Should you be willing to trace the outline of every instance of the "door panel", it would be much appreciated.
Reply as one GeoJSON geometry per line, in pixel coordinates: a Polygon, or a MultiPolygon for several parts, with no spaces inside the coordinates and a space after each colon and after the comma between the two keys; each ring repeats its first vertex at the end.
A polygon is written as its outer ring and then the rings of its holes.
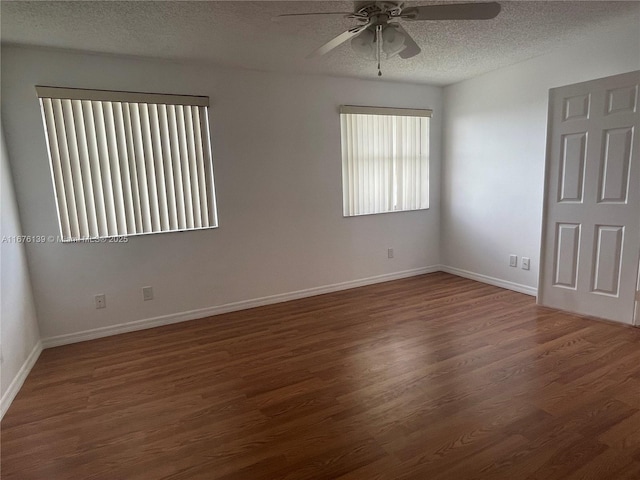
{"type": "Polygon", "coordinates": [[[606,130],[604,133],[604,151],[602,157],[599,186],[600,186],[599,201],[604,202],[625,203],[627,200],[627,196],[629,176],[629,169],[631,165],[631,150],[634,132],[634,127],[625,127],[622,128],[606,130]]]}
{"type": "Polygon", "coordinates": [[[633,323],[640,252],[640,147],[637,131],[639,127],[638,95],[640,72],[630,73],[550,90],[549,119],[541,270],[538,301],[543,305],[628,323],[633,323]]]}
{"type": "Polygon", "coordinates": [[[571,97],[564,97],[564,109],[563,121],[588,118],[590,105],[590,95],[588,94],[579,95],[571,97]]]}
{"type": "Polygon", "coordinates": [[[594,269],[592,276],[594,282],[592,291],[609,295],[617,296],[619,292],[619,286],[622,256],[622,249],[624,230],[624,226],[606,226],[596,225],[596,236],[597,238],[593,261],[594,269]]]}
{"type": "Polygon", "coordinates": [[[638,86],[635,85],[612,89],[607,91],[607,114],[626,112],[629,113],[634,112],[636,107],[637,101],[638,86]]]}
{"type": "Polygon", "coordinates": [[[586,132],[574,133],[576,134],[563,135],[562,148],[563,148],[561,164],[559,201],[583,202],[583,197],[584,173],[586,157],[586,144],[587,136],[586,132]]]}
{"type": "Polygon", "coordinates": [[[554,285],[568,288],[575,289],[577,284],[578,255],[580,242],[580,225],[576,224],[562,224],[558,223],[556,237],[556,255],[554,281],[554,285]]]}

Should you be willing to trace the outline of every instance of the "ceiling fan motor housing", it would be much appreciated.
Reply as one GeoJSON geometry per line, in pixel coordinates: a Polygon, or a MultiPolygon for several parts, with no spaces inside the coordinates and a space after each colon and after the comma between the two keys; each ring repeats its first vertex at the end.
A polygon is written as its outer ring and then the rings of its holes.
{"type": "Polygon", "coordinates": [[[380,17],[382,15],[386,16],[386,20],[392,17],[399,16],[402,10],[402,3],[400,2],[378,1],[380,2],[357,2],[355,15],[360,18],[361,21],[367,22],[372,20],[376,17],[380,17]]]}

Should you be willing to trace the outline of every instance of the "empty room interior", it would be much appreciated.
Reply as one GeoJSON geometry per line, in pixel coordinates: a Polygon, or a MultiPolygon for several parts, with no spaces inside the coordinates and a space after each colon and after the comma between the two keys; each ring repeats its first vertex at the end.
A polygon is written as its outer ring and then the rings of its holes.
{"type": "Polygon", "coordinates": [[[640,1],[5,1],[1,1],[1,191],[0,467],[3,479],[426,480],[453,479],[640,479],[640,1]]]}

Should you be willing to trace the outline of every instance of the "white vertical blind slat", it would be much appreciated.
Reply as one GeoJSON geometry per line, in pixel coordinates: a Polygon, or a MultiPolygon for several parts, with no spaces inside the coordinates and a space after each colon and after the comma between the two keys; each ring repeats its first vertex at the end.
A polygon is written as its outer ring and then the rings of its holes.
{"type": "Polygon", "coordinates": [[[418,186],[420,156],[419,147],[419,133],[417,129],[419,125],[419,119],[417,118],[413,120],[415,121],[409,122],[410,136],[412,140],[412,154],[411,158],[412,162],[412,178],[408,180],[411,181],[413,193],[410,200],[411,201],[412,209],[417,209],[420,202],[419,199],[420,192],[418,186]]]}
{"type": "Polygon", "coordinates": [[[150,201],[149,196],[149,190],[146,165],[147,161],[144,148],[144,141],[142,137],[141,116],[140,109],[138,104],[130,103],[131,121],[131,129],[135,152],[137,181],[138,191],[140,199],[140,206],[142,218],[142,233],[149,233],[153,231],[153,226],[150,201]]]}
{"type": "Polygon", "coordinates": [[[364,213],[364,200],[363,191],[364,187],[363,164],[365,160],[364,143],[362,132],[363,128],[362,123],[362,119],[359,115],[354,118],[354,124],[357,137],[354,143],[355,154],[356,182],[354,185],[354,190],[356,193],[357,212],[360,214],[364,213]]]}
{"type": "Polygon", "coordinates": [[[133,135],[133,128],[132,121],[133,115],[130,103],[123,103],[123,129],[126,136],[126,143],[130,181],[135,227],[134,233],[144,233],[143,223],[142,204],[138,179],[137,168],[136,150],[133,135]]]}
{"type": "Polygon", "coordinates": [[[430,124],[429,119],[422,119],[421,122],[422,126],[421,131],[421,176],[423,180],[421,184],[422,194],[421,208],[428,208],[429,204],[429,182],[430,178],[429,173],[430,151],[430,145],[429,141],[430,135],[430,124]]]}
{"type": "Polygon", "coordinates": [[[101,180],[101,189],[102,195],[100,199],[103,203],[105,218],[100,222],[106,229],[100,236],[113,236],[118,234],[114,196],[113,190],[114,186],[111,169],[110,154],[108,150],[106,129],[102,102],[86,102],[90,105],[93,116],[94,128],[98,153],[96,169],[100,178],[96,178],[96,182],[101,180]]]}
{"type": "Polygon", "coordinates": [[[368,171],[369,173],[369,178],[368,182],[370,186],[367,198],[367,203],[369,206],[369,213],[379,213],[379,200],[380,194],[378,177],[380,173],[375,169],[379,165],[382,159],[383,151],[382,146],[383,144],[382,139],[377,133],[381,126],[381,122],[378,122],[375,116],[369,114],[368,119],[367,129],[373,132],[375,141],[371,143],[371,148],[368,171]]]}
{"type": "Polygon", "coordinates": [[[346,120],[347,128],[348,160],[348,169],[349,171],[348,182],[346,186],[349,192],[349,208],[348,212],[356,212],[356,207],[355,194],[356,172],[354,159],[355,157],[355,151],[354,120],[352,116],[347,116],[346,120]]]}
{"type": "Polygon", "coordinates": [[[196,166],[199,189],[199,195],[198,195],[200,211],[201,225],[203,227],[209,226],[209,221],[207,191],[206,179],[204,165],[203,143],[200,126],[200,109],[197,107],[192,107],[192,121],[194,136],[196,166]]]}
{"type": "Polygon", "coordinates": [[[194,225],[195,228],[202,228],[202,221],[199,196],[200,198],[200,188],[198,178],[198,170],[196,162],[196,157],[193,127],[193,119],[190,106],[184,106],[185,124],[186,138],[189,160],[189,168],[191,180],[192,202],[194,225]]]}
{"type": "Polygon", "coordinates": [[[422,119],[419,119],[415,126],[416,148],[416,173],[415,188],[417,193],[416,196],[416,208],[420,208],[424,200],[423,198],[422,183],[416,179],[424,177],[423,164],[423,157],[424,155],[421,148],[422,126],[422,119]]]}
{"type": "Polygon", "coordinates": [[[186,136],[185,117],[184,108],[181,104],[176,107],[176,118],[178,130],[178,140],[180,151],[181,166],[183,190],[186,220],[186,228],[194,228],[193,203],[191,180],[191,175],[189,161],[189,154],[186,136]]]}
{"type": "Polygon", "coordinates": [[[205,169],[206,181],[209,202],[208,205],[208,226],[213,227],[217,227],[218,222],[217,217],[217,211],[214,179],[211,148],[210,133],[208,111],[208,107],[204,106],[205,107],[199,107],[200,113],[200,128],[202,133],[203,151],[203,157],[205,169]]]}
{"type": "Polygon", "coordinates": [[[45,134],[47,142],[51,147],[49,150],[50,154],[51,168],[54,185],[58,216],[60,223],[60,230],[62,238],[66,239],[71,238],[71,234],[69,218],[69,208],[66,195],[65,183],[60,155],[53,109],[52,102],[50,98],[41,99],[41,106],[45,127],[45,134]]]}
{"type": "Polygon", "coordinates": [[[352,177],[352,154],[351,129],[351,118],[341,115],[342,144],[343,166],[343,215],[346,216],[350,214],[354,209],[353,200],[352,177]]]}
{"type": "Polygon", "coordinates": [[[121,169],[121,160],[122,150],[120,150],[117,139],[116,114],[115,116],[116,107],[113,102],[105,102],[103,109],[105,128],[107,143],[108,158],[110,165],[112,188],[114,213],[116,224],[116,235],[125,235],[128,233],[126,204],[123,183],[123,173],[121,169]]]}
{"type": "Polygon", "coordinates": [[[178,114],[174,105],[167,106],[169,132],[169,136],[171,147],[174,171],[174,188],[176,192],[176,202],[178,225],[179,229],[187,229],[187,220],[185,200],[184,185],[182,177],[182,168],[181,151],[178,124],[178,114]]]}
{"type": "Polygon", "coordinates": [[[79,216],[76,203],[76,196],[74,190],[74,179],[73,174],[67,141],[66,128],[63,112],[62,103],[58,98],[51,101],[56,127],[56,136],[57,144],[59,148],[60,162],[62,170],[65,188],[65,196],[68,208],[70,232],[71,238],[79,238],[81,234],[79,216]]]}
{"type": "Polygon", "coordinates": [[[405,179],[404,174],[405,168],[402,160],[405,153],[404,144],[402,123],[399,119],[394,122],[396,130],[396,147],[394,156],[396,180],[396,206],[397,210],[404,210],[405,186],[405,179]]]}
{"type": "Polygon", "coordinates": [[[393,194],[393,148],[392,135],[393,119],[391,118],[384,119],[382,135],[384,139],[384,146],[385,152],[382,177],[383,175],[384,201],[382,207],[384,211],[392,211],[394,207],[393,194]]]}
{"type": "Polygon", "coordinates": [[[349,122],[350,132],[349,139],[351,154],[349,161],[352,170],[349,187],[351,192],[350,196],[353,207],[352,206],[354,214],[360,211],[360,208],[358,187],[360,179],[357,160],[359,151],[358,148],[358,124],[355,116],[349,116],[349,122]]]}
{"type": "Polygon", "coordinates": [[[169,230],[169,219],[166,188],[165,178],[164,161],[160,138],[159,115],[158,106],[151,103],[148,107],[148,117],[154,161],[155,183],[157,202],[160,220],[160,230],[165,231],[169,230]]]}
{"type": "MultiPolygon", "coordinates": [[[[361,135],[359,147],[362,155],[359,158],[359,166],[361,182],[358,186],[360,192],[360,196],[359,200],[361,213],[369,214],[368,193],[368,187],[369,187],[367,175],[367,170],[370,160],[369,147],[370,143],[361,135]]],[[[367,116],[360,117],[360,128],[363,132],[368,130],[367,122],[367,116]]]]}
{"type": "Polygon", "coordinates": [[[413,164],[412,157],[414,150],[414,145],[409,142],[411,132],[410,131],[410,123],[407,118],[402,118],[403,142],[405,146],[405,153],[401,160],[404,167],[403,172],[403,183],[405,186],[404,190],[403,209],[408,209],[412,208],[412,199],[414,192],[412,178],[413,180],[413,164]]]}
{"type": "Polygon", "coordinates": [[[383,183],[384,171],[383,173],[386,152],[385,149],[385,139],[383,134],[384,124],[381,122],[374,122],[374,129],[376,133],[377,143],[376,161],[374,165],[374,173],[375,177],[374,184],[374,190],[379,193],[374,196],[373,200],[375,211],[378,212],[384,211],[383,202],[384,204],[385,191],[383,183]]]}
{"type": "Polygon", "coordinates": [[[366,187],[365,204],[367,208],[367,213],[376,213],[377,209],[375,202],[376,197],[375,182],[375,178],[373,172],[373,168],[378,160],[378,158],[380,139],[375,134],[375,128],[378,122],[375,122],[375,118],[371,115],[367,115],[366,130],[368,131],[374,132],[374,142],[367,142],[367,160],[365,163],[366,180],[367,189],[366,187]]]}
{"type": "Polygon", "coordinates": [[[411,145],[412,153],[411,159],[412,163],[412,178],[409,179],[412,185],[412,195],[410,201],[413,209],[418,208],[419,202],[419,192],[417,178],[418,180],[418,172],[420,155],[419,148],[419,138],[417,128],[419,124],[419,119],[413,119],[415,120],[409,123],[410,138],[413,140],[411,145]]]}
{"type": "Polygon", "coordinates": [[[98,212],[97,208],[103,208],[103,204],[96,201],[95,195],[102,192],[95,192],[95,188],[92,169],[92,163],[95,159],[88,153],[88,140],[85,133],[85,122],[82,102],[78,100],[71,102],[71,109],[73,121],[75,125],[74,133],[77,156],[81,173],[81,180],[83,187],[85,206],[89,232],[87,237],[99,235],[100,230],[99,219],[103,212],[98,212]]]}
{"type": "MultiPolygon", "coordinates": [[[[379,161],[380,149],[380,138],[374,134],[375,142],[370,143],[369,154],[369,160],[367,163],[367,183],[369,187],[367,190],[366,202],[369,207],[370,213],[377,213],[376,197],[377,197],[375,170],[376,163],[379,161]]],[[[374,132],[376,131],[376,127],[378,123],[373,115],[369,115],[367,123],[367,129],[374,132]]]]}
{"type": "MultiPolygon", "coordinates": [[[[343,192],[343,215],[347,216],[350,209],[350,177],[349,172],[350,162],[346,161],[342,161],[342,168],[343,192]]],[[[350,142],[344,141],[347,137],[348,131],[347,127],[348,121],[341,115],[341,137],[343,140],[341,143],[342,157],[344,159],[348,159],[349,155],[348,151],[350,142]]]]}
{"type": "Polygon", "coordinates": [[[374,192],[372,200],[372,203],[374,207],[374,212],[379,213],[385,210],[383,205],[385,196],[384,181],[384,168],[386,152],[385,150],[384,123],[373,117],[373,127],[376,139],[376,151],[374,167],[374,192]]]}
{"type": "MultiPolygon", "coordinates": [[[[63,116],[65,125],[66,141],[69,154],[74,188],[74,193],[78,215],[79,231],[80,238],[90,238],[90,232],[85,199],[84,186],[85,177],[84,179],[79,156],[76,135],[76,130],[77,126],[74,120],[74,116],[72,108],[72,101],[63,99],[62,104],[63,116]]],[[[89,181],[87,187],[91,186],[89,181]]]]}
{"type": "Polygon", "coordinates": [[[164,160],[165,174],[164,178],[165,180],[167,204],[167,213],[169,221],[169,229],[174,230],[178,229],[178,220],[176,202],[176,197],[173,162],[167,114],[167,105],[158,105],[160,135],[162,146],[162,155],[164,160]]]}
{"type": "Polygon", "coordinates": [[[153,150],[149,120],[149,106],[143,103],[138,105],[138,109],[140,117],[140,133],[144,155],[145,170],[147,183],[147,189],[149,201],[149,209],[151,217],[151,231],[155,232],[161,230],[160,221],[160,214],[158,200],[155,160],[153,150]]]}
{"type": "Polygon", "coordinates": [[[136,234],[136,222],[135,203],[133,195],[131,172],[129,166],[132,161],[126,135],[124,110],[122,102],[113,102],[113,107],[116,136],[116,141],[118,146],[119,156],[120,175],[122,186],[125,215],[126,234],[136,234]]]}
{"type": "Polygon", "coordinates": [[[40,100],[61,234],[67,240],[170,231],[217,226],[217,216],[209,131],[208,107],[203,105],[137,103],[107,99],[59,99],[42,96],[40,100]]]}
{"type": "Polygon", "coordinates": [[[101,179],[95,136],[95,130],[90,105],[87,112],[85,102],[78,100],[72,100],[72,108],[76,125],[75,129],[79,160],[82,171],[82,179],[85,196],[85,202],[89,224],[89,237],[99,236],[106,233],[105,213],[101,179]]]}

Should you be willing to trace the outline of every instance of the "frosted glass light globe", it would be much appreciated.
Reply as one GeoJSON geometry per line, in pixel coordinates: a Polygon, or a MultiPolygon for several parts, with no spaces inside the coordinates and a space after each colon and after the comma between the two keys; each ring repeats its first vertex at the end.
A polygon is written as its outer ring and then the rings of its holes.
{"type": "Polygon", "coordinates": [[[405,35],[397,29],[397,27],[393,25],[388,25],[383,29],[382,36],[382,47],[383,51],[387,54],[387,57],[391,57],[399,53],[404,48],[405,42],[405,35]]]}
{"type": "Polygon", "coordinates": [[[354,51],[360,56],[364,58],[375,59],[376,55],[375,44],[375,36],[373,31],[367,29],[355,37],[351,41],[351,45],[354,51]]]}

